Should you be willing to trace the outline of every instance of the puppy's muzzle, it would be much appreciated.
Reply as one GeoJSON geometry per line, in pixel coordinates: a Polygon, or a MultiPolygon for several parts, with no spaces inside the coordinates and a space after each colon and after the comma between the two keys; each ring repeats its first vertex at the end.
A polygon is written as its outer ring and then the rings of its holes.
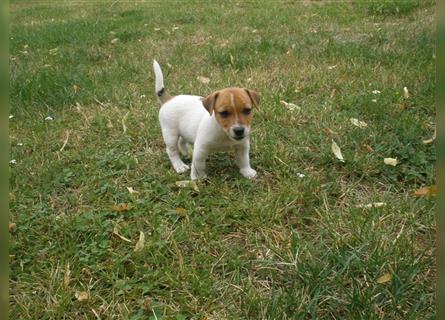
{"type": "Polygon", "coordinates": [[[236,126],[238,127],[233,127],[232,130],[233,134],[232,137],[237,140],[242,140],[246,135],[246,131],[244,127],[242,126],[236,126]]]}

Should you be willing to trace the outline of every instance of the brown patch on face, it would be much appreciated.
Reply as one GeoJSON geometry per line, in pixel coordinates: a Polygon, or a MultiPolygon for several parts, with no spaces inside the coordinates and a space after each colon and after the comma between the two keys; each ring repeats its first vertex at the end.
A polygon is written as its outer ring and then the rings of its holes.
{"type": "Polygon", "coordinates": [[[203,104],[210,113],[215,112],[216,119],[226,133],[229,133],[231,128],[235,126],[249,127],[252,119],[252,108],[258,105],[259,101],[259,94],[250,90],[242,88],[228,88],[216,92],[210,95],[203,100],[203,104]]]}
{"type": "Polygon", "coordinates": [[[219,94],[219,91],[217,91],[215,92],[204,98],[203,98],[202,102],[205,108],[209,113],[211,115],[213,112],[214,106],[217,98],[219,94]]]}
{"type": "Polygon", "coordinates": [[[260,94],[255,91],[247,89],[243,89],[246,91],[250,98],[253,104],[254,104],[257,108],[260,102],[260,94]]]}

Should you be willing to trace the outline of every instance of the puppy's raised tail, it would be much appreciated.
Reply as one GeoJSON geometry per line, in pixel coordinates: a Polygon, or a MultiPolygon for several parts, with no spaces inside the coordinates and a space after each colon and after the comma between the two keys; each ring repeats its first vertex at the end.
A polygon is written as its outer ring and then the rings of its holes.
{"type": "Polygon", "coordinates": [[[153,60],[153,68],[155,75],[155,92],[161,103],[165,103],[166,102],[172,98],[166,91],[164,86],[163,75],[161,68],[159,64],[156,60],[153,60]]]}

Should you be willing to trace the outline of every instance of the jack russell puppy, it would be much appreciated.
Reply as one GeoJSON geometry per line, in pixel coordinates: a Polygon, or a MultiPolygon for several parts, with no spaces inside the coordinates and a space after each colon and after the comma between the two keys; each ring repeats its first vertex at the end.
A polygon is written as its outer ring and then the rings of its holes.
{"type": "Polygon", "coordinates": [[[206,178],[206,159],[211,152],[228,150],[232,147],[235,151],[235,158],[241,174],[245,177],[251,179],[255,177],[257,173],[250,165],[249,154],[249,136],[252,117],[252,109],[258,106],[260,99],[260,95],[254,91],[242,88],[228,88],[217,91],[206,97],[191,95],[170,96],[165,90],[162,71],[158,63],[155,59],[153,65],[155,76],[155,92],[162,104],[159,113],[159,119],[167,153],[174,169],[180,174],[190,169],[181,159],[180,154],[187,156],[188,144],[194,144],[191,168],[191,179],[194,180],[206,178]]]}

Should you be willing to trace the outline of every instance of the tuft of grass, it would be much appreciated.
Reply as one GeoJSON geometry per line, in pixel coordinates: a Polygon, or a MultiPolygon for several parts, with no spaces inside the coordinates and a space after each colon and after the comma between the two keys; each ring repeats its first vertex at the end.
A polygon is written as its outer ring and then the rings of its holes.
{"type": "Polygon", "coordinates": [[[381,1],[363,1],[363,3],[367,8],[368,13],[372,15],[381,16],[393,16],[409,14],[417,9],[427,6],[431,6],[435,4],[435,0],[428,0],[424,1],[420,0],[409,0],[405,1],[393,0],[385,0],[381,1]]]}
{"type": "Polygon", "coordinates": [[[140,319],[433,319],[435,314],[435,199],[413,195],[418,188],[436,184],[436,145],[421,142],[432,137],[435,125],[435,9],[432,1],[381,1],[337,4],[328,2],[218,3],[188,2],[182,6],[156,2],[48,2],[16,1],[11,3],[10,76],[10,151],[17,164],[10,164],[10,230],[10,314],[13,319],[93,318],[140,319]],[[254,182],[240,177],[231,153],[212,154],[208,162],[209,180],[197,183],[200,191],[177,187],[175,182],[189,177],[174,173],[166,155],[157,118],[158,104],[153,93],[154,79],[151,68],[153,57],[161,63],[167,88],[172,94],[187,93],[205,95],[223,87],[244,86],[262,93],[261,105],[254,112],[251,159],[260,176],[254,182]],[[332,139],[339,145],[346,160],[341,164],[331,152],[332,139]],[[143,250],[133,251],[141,231],[146,236],[143,250]],[[398,158],[397,167],[384,165],[384,157],[398,158]],[[353,126],[350,117],[367,123],[366,129],[353,126]],[[290,112],[281,101],[293,103],[300,108],[290,112]],[[87,301],[77,301],[77,292],[88,292],[87,301]],[[197,81],[198,75],[210,78],[208,85],[197,81]],[[362,206],[380,201],[384,206],[367,208],[362,206]],[[409,99],[404,96],[403,87],[409,88],[409,99]]]}
{"type": "Polygon", "coordinates": [[[233,68],[237,70],[242,70],[248,68],[252,68],[260,62],[267,64],[269,58],[275,54],[277,55],[282,54],[286,51],[286,44],[261,38],[256,40],[251,40],[235,43],[228,48],[221,48],[209,47],[209,60],[216,65],[222,68],[233,68]]]}

